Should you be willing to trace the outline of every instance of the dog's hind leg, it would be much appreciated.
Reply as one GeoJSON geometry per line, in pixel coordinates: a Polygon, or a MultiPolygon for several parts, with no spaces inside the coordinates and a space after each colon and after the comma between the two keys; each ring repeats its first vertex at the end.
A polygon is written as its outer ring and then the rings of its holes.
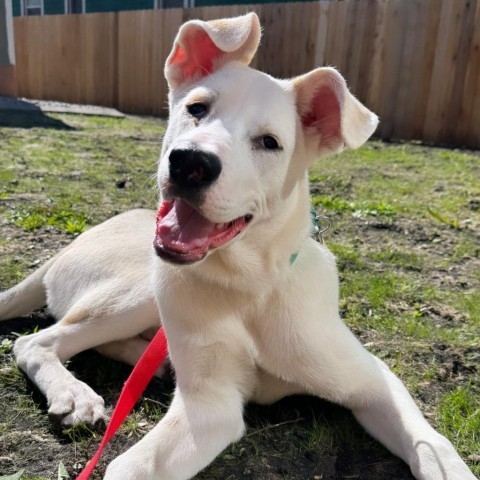
{"type": "Polygon", "coordinates": [[[274,403],[285,397],[296,394],[304,394],[309,392],[307,390],[294,383],[287,382],[262,370],[257,367],[257,377],[256,386],[251,400],[261,405],[269,405],[274,403]]]}
{"type": "MultiPolygon", "coordinates": [[[[104,356],[127,364],[133,366],[135,366],[142,355],[148,346],[150,342],[140,335],[132,338],[107,343],[96,348],[97,351],[104,356]]],[[[160,378],[165,374],[165,363],[160,366],[154,375],[160,378]]]]}
{"type": "Polygon", "coordinates": [[[43,280],[46,274],[58,256],[55,256],[17,285],[7,290],[0,293],[0,320],[5,320],[15,318],[29,313],[46,305],[46,292],[43,280]]]}
{"type": "Polygon", "coordinates": [[[18,365],[37,386],[47,398],[50,416],[64,425],[72,425],[83,422],[94,423],[104,417],[104,401],[89,386],[77,379],[62,364],[80,352],[121,338],[125,339],[136,336],[143,331],[155,325],[160,320],[154,300],[133,306],[127,310],[116,311],[100,316],[91,316],[93,309],[83,309],[77,304],[56,324],[37,333],[20,338],[15,342],[14,352],[18,365]]]}

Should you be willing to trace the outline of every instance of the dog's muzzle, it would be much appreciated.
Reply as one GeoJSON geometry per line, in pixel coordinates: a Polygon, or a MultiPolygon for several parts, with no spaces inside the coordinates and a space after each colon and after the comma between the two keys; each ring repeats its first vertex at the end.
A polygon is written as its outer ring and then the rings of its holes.
{"type": "Polygon", "coordinates": [[[173,149],[169,156],[169,171],[170,181],[178,188],[185,191],[198,191],[207,187],[214,183],[220,175],[222,169],[221,162],[217,155],[212,153],[194,149],[173,149]]]}
{"type": "Polygon", "coordinates": [[[204,216],[200,207],[204,201],[206,190],[217,180],[221,173],[222,167],[219,157],[212,153],[199,150],[192,146],[188,145],[181,148],[172,149],[168,156],[169,176],[168,182],[164,183],[162,190],[163,200],[157,213],[156,230],[154,245],[155,251],[160,258],[176,264],[188,264],[197,262],[206,257],[209,251],[225,245],[245,229],[252,219],[252,215],[248,213],[235,218],[227,222],[223,221],[217,222],[204,216]]]}

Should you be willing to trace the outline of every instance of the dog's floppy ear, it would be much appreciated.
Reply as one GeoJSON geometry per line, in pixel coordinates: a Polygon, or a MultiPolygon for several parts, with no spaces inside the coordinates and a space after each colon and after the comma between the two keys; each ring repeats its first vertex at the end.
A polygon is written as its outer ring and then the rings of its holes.
{"type": "Polygon", "coordinates": [[[323,67],[294,79],[293,83],[296,94],[298,112],[304,129],[307,142],[307,148],[314,148],[313,154],[322,154],[341,151],[345,147],[358,148],[372,135],[378,125],[378,117],[361,104],[350,92],[343,77],[333,68],[323,67]]]}
{"type": "Polygon", "coordinates": [[[253,12],[243,16],[211,21],[192,20],[182,25],[176,37],[172,51],[167,59],[165,67],[165,76],[171,89],[175,89],[183,83],[189,81],[194,81],[213,72],[228,61],[237,61],[248,65],[255,54],[259,44],[261,35],[261,29],[259,19],[253,12]]]}

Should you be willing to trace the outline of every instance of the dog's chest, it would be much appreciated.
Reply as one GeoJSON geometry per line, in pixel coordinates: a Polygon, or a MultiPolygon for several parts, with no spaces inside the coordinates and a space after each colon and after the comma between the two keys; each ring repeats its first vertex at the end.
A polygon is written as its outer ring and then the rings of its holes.
{"type": "Polygon", "coordinates": [[[272,304],[259,310],[247,320],[246,326],[251,342],[254,347],[254,363],[263,370],[276,375],[283,375],[295,359],[302,355],[303,343],[301,338],[302,336],[290,310],[285,308],[281,309],[277,308],[272,304]]]}

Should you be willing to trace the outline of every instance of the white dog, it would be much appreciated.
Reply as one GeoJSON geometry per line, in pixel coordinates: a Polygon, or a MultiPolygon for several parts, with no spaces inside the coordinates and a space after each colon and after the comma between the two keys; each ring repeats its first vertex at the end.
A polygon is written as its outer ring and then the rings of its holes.
{"type": "Polygon", "coordinates": [[[0,318],[15,318],[47,303],[58,324],[17,340],[14,351],[19,365],[48,398],[49,412],[67,425],[98,420],[104,416],[104,401],[63,367],[65,360],[93,346],[106,355],[134,365],[148,343],[142,333],[163,323],[176,376],[175,396],[165,417],[144,438],[108,466],[106,480],[166,480],[191,478],[244,433],[243,408],[248,400],[267,404],[294,393],[309,393],[350,408],[360,423],[391,451],[408,463],[416,479],[466,480],[475,478],[449,441],[428,425],[401,382],[384,363],[366,351],[339,318],[336,260],[326,247],[311,239],[307,169],[318,156],[362,145],[376,129],[377,118],[351,95],[342,77],[332,68],[320,68],[292,80],[278,80],[248,67],[259,45],[261,29],[255,13],[241,17],[210,22],[190,21],[181,27],[164,71],[170,87],[170,119],[159,164],[158,181],[163,199],[156,219],[153,211],[137,210],[124,213],[88,231],[20,284],[0,295],[0,318]]]}

